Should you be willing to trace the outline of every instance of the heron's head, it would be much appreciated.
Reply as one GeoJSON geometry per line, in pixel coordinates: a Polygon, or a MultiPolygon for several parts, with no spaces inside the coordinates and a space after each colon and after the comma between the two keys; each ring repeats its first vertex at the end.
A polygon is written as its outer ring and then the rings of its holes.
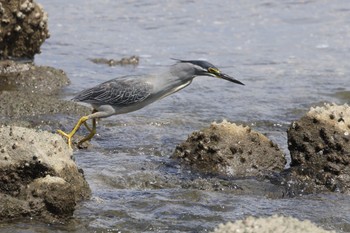
{"type": "Polygon", "coordinates": [[[197,76],[209,76],[216,77],[222,79],[228,80],[228,81],[242,85],[244,85],[243,83],[236,79],[226,74],[221,72],[217,67],[210,63],[206,61],[202,60],[181,60],[175,59],[179,62],[182,63],[186,63],[193,67],[194,69],[194,75],[197,76]]]}

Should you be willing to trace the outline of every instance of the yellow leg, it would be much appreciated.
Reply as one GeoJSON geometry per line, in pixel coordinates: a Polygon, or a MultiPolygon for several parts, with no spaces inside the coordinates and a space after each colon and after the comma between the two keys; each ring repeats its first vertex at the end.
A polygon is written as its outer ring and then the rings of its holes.
{"type": "MultiPolygon", "coordinates": [[[[88,130],[90,133],[94,130],[92,129],[88,126],[88,125],[86,121],[85,120],[84,125],[88,130]]],[[[98,112],[97,110],[93,109],[92,114],[98,112]]],[[[95,123],[95,125],[96,128],[96,121],[94,123],[94,119],[93,121],[93,123],[94,125],[95,123]]]]}
{"type": "Polygon", "coordinates": [[[92,129],[89,128],[85,121],[84,123],[85,127],[90,131],[90,134],[86,136],[86,137],[79,141],[78,145],[80,145],[84,142],[89,140],[93,138],[93,137],[96,133],[96,120],[94,117],[92,120],[92,129]]]}
{"type": "Polygon", "coordinates": [[[83,123],[85,123],[89,118],[86,116],[84,116],[80,118],[78,122],[73,129],[69,134],[66,133],[61,130],[56,131],[63,136],[67,138],[68,142],[68,146],[69,144],[70,148],[72,148],[72,144],[71,140],[74,135],[83,123]]]}
{"type": "Polygon", "coordinates": [[[90,133],[91,133],[93,129],[92,129],[88,126],[87,122],[84,122],[84,125],[90,133]]]}

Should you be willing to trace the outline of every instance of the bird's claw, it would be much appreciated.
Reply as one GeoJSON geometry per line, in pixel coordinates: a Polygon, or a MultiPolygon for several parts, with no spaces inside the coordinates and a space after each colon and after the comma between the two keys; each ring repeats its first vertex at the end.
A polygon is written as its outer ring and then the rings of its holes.
{"type": "Polygon", "coordinates": [[[92,119],[92,128],[89,127],[86,122],[89,119],[88,116],[84,116],[80,118],[80,119],[73,129],[70,133],[66,133],[61,130],[57,130],[58,133],[67,139],[69,147],[72,148],[72,138],[83,123],[90,133],[89,134],[89,135],[84,138],[80,141],[78,143],[78,147],[84,142],[90,140],[96,133],[96,118],[92,119]]]}
{"type": "Polygon", "coordinates": [[[69,147],[72,149],[72,140],[71,140],[74,134],[71,133],[69,134],[66,133],[61,130],[57,130],[57,134],[58,132],[59,134],[67,139],[69,147]]]}

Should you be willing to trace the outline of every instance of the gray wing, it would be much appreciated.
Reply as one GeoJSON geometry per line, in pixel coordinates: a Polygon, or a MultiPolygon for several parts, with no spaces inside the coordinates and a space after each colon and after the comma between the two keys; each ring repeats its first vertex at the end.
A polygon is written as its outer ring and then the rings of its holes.
{"type": "Polygon", "coordinates": [[[101,105],[110,105],[122,107],[131,105],[135,103],[141,102],[151,95],[152,85],[146,82],[141,78],[135,76],[133,77],[123,78],[119,78],[111,80],[89,89],[83,91],[78,94],[73,100],[92,104],[101,105]]]}

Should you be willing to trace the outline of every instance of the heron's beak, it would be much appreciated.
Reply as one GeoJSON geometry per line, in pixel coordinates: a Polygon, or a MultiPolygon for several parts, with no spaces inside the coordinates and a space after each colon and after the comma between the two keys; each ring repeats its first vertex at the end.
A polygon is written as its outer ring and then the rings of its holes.
{"type": "Polygon", "coordinates": [[[226,74],[220,72],[220,73],[215,74],[217,77],[227,80],[231,82],[236,83],[241,85],[245,85],[243,83],[236,79],[226,74]]]}
{"type": "Polygon", "coordinates": [[[208,74],[215,77],[224,79],[229,81],[235,83],[242,85],[244,85],[243,83],[236,79],[228,75],[223,73],[216,68],[214,68],[210,67],[209,69],[208,67],[208,74]]]}

